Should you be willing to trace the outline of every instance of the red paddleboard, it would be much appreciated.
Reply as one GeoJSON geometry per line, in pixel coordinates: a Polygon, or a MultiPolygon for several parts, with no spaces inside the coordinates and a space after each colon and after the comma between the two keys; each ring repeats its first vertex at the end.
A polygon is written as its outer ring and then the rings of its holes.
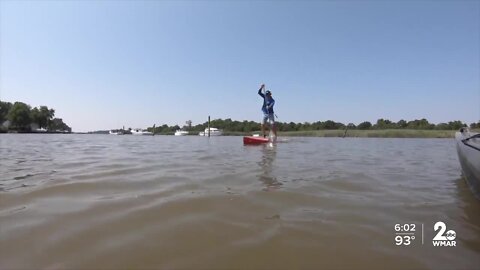
{"type": "Polygon", "coordinates": [[[243,140],[244,144],[258,144],[267,143],[271,141],[267,138],[256,136],[246,136],[242,138],[244,139],[243,140]]]}

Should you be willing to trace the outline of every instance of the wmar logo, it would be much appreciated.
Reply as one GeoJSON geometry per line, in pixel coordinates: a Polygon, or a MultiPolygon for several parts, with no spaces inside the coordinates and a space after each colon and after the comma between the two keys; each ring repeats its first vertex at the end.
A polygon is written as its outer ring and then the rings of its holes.
{"type": "Polygon", "coordinates": [[[433,239],[432,244],[433,242],[433,246],[445,247],[449,247],[456,246],[456,241],[454,241],[456,237],[456,233],[454,230],[450,230],[445,233],[446,229],[447,231],[447,225],[443,222],[440,221],[435,223],[434,227],[434,231],[438,231],[434,238],[433,239]]]}

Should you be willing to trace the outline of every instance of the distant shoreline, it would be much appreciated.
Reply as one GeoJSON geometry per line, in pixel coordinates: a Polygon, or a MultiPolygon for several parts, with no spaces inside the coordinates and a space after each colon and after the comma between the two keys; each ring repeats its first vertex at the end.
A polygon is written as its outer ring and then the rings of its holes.
{"type": "MultiPolygon", "coordinates": [[[[337,130],[323,130],[301,131],[278,132],[278,136],[287,137],[338,137],[361,138],[454,138],[456,130],[427,130],[405,129],[366,130],[361,130],[353,129],[345,131],[344,129],[339,129],[337,130]]],[[[0,133],[1,134],[86,134],[109,135],[104,133],[89,133],[79,132],[77,133],[73,132],[69,133],[55,132],[9,132],[5,133],[0,133]]],[[[236,132],[224,131],[223,136],[248,136],[255,133],[259,135],[260,131],[246,132],[236,132]]],[[[158,134],[158,133],[154,135],[173,136],[173,133],[166,133],[158,134]]],[[[473,132],[480,132],[480,129],[472,129],[473,132]]],[[[189,134],[189,136],[199,136],[196,132],[195,134],[189,134]]]]}
{"type": "Polygon", "coordinates": [[[70,132],[64,131],[66,132],[58,131],[48,131],[44,132],[26,131],[1,131],[0,134],[81,134],[79,133],[70,132]]]}
{"type": "MultiPolygon", "coordinates": [[[[340,130],[323,130],[301,131],[278,132],[278,136],[295,137],[341,137],[376,138],[454,138],[456,130],[426,130],[404,129],[367,130],[360,130],[352,129],[347,131],[339,129],[340,130]]],[[[250,135],[246,134],[235,132],[229,132],[225,131],[224,135],[250,135]]],[[[474,129],[473,132],[480,132],[478,129],[474,129]]]]}

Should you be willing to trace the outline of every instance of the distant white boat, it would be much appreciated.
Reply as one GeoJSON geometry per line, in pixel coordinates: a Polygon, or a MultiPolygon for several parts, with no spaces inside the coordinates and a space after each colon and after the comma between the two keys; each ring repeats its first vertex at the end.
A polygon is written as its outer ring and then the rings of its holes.
{"type": "Polygon", "coordinates": [[[48,131],[44,128],[37,128],[39,129],[35,129],[34,132],[39,133],[45,133],[48,131]]]}
{"type": "MultiPolygon", "coordinates": [[[[211,127],[210,130],[210,136],[218,136],[223,135],[223,131],[219,129],[211,127]]],[[[206,128],[205,131],[199,133],[199,136],[208,136],[209,132],[209,128],[206,128]]]]}
{"type": "Polygon", "coordinates": [[[173,134],[176,136],[185,136],[189,134],[189,132],[184,130],[178,130],[173,134]]]}
{"type": "Polygon", "coordinates": [[[146,130],[138,129],[139,128],[135,129],[132,129],[131,131],[132,135],[153,135],[153,133],[146,130]]]}
{"type": "Polygon", "coordinates": [[[111,135],[124,135],[124,132],[121,130],[110,130],[109,133],[111,135]]]}

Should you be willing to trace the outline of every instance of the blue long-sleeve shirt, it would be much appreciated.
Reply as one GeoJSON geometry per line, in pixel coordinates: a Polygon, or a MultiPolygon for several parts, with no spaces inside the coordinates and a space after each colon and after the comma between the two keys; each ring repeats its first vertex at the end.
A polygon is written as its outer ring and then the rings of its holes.
{"type": "Polygon", "coordinates": [[[262,89],[261,87],[258,91],[258,93],[264,100],[262,107],[262,111],[266,114],[274,114],[274,110],[273,109],[275,102],[275,100],[270,96],[266,96],[262,93],[262,89]]]}

